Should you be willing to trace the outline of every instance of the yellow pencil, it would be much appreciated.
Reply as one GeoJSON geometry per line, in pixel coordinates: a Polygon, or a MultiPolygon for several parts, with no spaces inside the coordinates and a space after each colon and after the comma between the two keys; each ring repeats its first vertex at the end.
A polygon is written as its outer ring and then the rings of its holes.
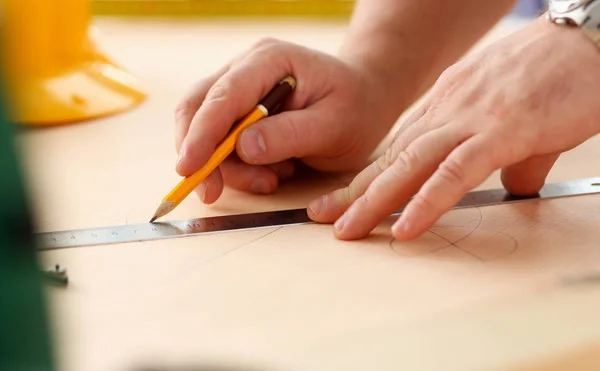
{"type": "Polygon", "coordinates": [[[214,153],[205,165],[193,174],[184,178],[162,201],[151,220],[150,223],[172,211],[218,167],[235,149],[237,140],[241,133],[251,125],[263,118],[267,116],[278,108],[296,86],[296,80],[291,76],[287,76],[259,102],[255,108],[248,114],[232,129],[224,140],[219,144],[214,153]]]}

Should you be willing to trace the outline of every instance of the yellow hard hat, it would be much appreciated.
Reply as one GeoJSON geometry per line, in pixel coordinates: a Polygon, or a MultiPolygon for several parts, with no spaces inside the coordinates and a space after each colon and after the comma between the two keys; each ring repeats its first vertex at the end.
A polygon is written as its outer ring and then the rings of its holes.
{"type": "Polygon", "coordinates": [[[89,27],[91,15],[89,0],[0,0],[2,7],[3,66],[11,89],[11,103],[14,108],[13,121],[36,125],[53,125],[77,122],[121,112],[141,103],[146,97],[138,79],[107,57],[90,37],[89,27]]]}

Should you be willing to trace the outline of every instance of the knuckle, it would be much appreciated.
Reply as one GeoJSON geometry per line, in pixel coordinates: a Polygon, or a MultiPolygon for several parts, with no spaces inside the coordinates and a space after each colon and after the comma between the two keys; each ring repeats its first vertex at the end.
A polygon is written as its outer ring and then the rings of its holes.
{"type": "Polygon", "coordinates": [[[189,114],[190,111],[198,109],[202,101],[202,93],[205,92],[210,85],[210,79],[201,79],[193,84],[193,85],[182,98],[179,102],[175,107],[174,112],[176,116],[184,114],[189,114]]]}
{"type": "Polygon", "coordinates": [[[387,156],[383,155],[385,156],[380,156],[374,163],[374,167],[376,172],[379,173],[383,173],[389,166],[389,164],[387,162],[387,156]]]}
{"type": "Polygon", "coordinates": [[[419,214],[424,213],[422,214],[427,214],[435,210],[436,210],[436,203],[432,199],[431,195],[426,192],[419,192],[411,199],[412,207],[413,207],[419,210],[419,214]]]}
{"type": "Polygon", "coordinates": [[[345,188],[345,201],[349,204],[351,203],[359,197],[360,197],[360,189],[359,184],[356,182],[358,181],[354,181],[349,184],[349,186],[345,188]]]}
{"type": "Polygon", "coordinates": [[[392,167],[395,173],[400,176],[404,174],[409,173],[414,169],[415,169],[418,163],[418,157],[414,151],[408,150],[400,151],[392,167]]]}
{"type": "Polygon", "coordinates": [[[398,145],[394,144],[387,148],[383,155],[376,160],[374,164],[375,169],[378,173],[382,173],[387,169],[394,163],[398,156],[400,151],[399,150],[398,145]]]}
{"type": "Polygon", "coordinates": [[[386,150],[384,155],[385,159],[385,163],[389,166],[394,163],[394,162],[399,155],[400,150],[399,152],[398,146],[394,144],[394,145],[391,146],[386,150]]]}
{"type": "Polygon", "coordinates": [[[438,170],[438,174],[441,179],[450,185],[454,187],[458,186],[461,190],[466,181],[464,171],[464,167],[461,161],[455,159],[449,158],[444,161],[440,166],[438,170]]]}
{"type": "Polygon", "coordinates": [[[449,82],[453,80],[455,73],[456,67],[455,65],[451,65],[442,72],[439,76],[436,82],[436,85],[442,85],[442,86],[449,82]]]}
{"type": "Polygon", "coordinates": [[[185,115],[189,114],[189,111],[193,109],[192,106],[192,101],[189,99],[185,99],[177,104],[175,107],[174,112],[175,118],[177,119],[185,115]]]}
{"type": "Polygon", "coordinates": [[[335,193],[338,197],[338,201],[341,201],[341,204],[344,205],[348,206],[352,204],[354,199],[352,195],[353,195],[353,187],[351,183],[349,186],[340,189],[335,192],[335,193]]]}
{"type": "Polygon", "coordinates": [[[372,201],[372,196],[371,192],[368,188],[367,191],[356,199],[355,203],[359,209],[365,210],[365,209],[369,208],[372,204],[371,199],[372,201]]]}
{"type": "Polygon", "coordinates": [[[361,197],[363,187],[360,179],[357,177],[352,180],[349,185],[341,189],[337,192],[339,195],[344,205],[350,205],[354,203],[358,199],[361,197]]]}
{"type": "Polygon", "coordinates": [[[393,139],[395,144],[399,145],[406,142],[405,138],[410,131],[412,131],[415,126],[413,122],[405,121],[400,127],[398,131],[395,134],[393,139]]]}
{"type": "Polygon", "coordinates": [[[271,37],[264,37],[255,42],[251,49],[261,49],[266,47],[270,47],[277,44],[281,43],[278,39],[271,37]]]}
{"type": "Polygon", "coordinates": [[[441,73],[436,82],[431,90],[431,104],[435,106],[444,102],[453,96],[456,90],[462,85],[464,80],[461,76],[464,76],[465,71],[457,65],[454,65],[449,67],[441,73]]]}
{"type": "Polygon", "coordinates": [[[210,88],[206,96],[205,103],[209,103],[222,101],[228,98],[230,94],[230,89],[223,83],[217,82],[210,88]]]}

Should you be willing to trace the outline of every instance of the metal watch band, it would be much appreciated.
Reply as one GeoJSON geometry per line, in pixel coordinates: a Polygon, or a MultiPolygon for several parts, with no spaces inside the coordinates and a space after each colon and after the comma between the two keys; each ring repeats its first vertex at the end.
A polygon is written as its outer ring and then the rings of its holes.
{"type": "Polygon", "coordinates": [[[600,47],[600,0],[549,0],[547,16],[549,20],[559,24],[578,26],[596,45],[600,47]]]}

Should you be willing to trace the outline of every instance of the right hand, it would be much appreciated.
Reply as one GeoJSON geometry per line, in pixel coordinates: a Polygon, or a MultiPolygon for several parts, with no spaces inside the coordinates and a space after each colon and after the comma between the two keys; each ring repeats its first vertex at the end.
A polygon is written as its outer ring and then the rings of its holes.
{"type": "Polygon", "coordinates": [[[215,73],[198,82],[176,108],[176,146],[179,156],[176,171],[182,176],[190,175],[204,165],[235,122],[253,109],[262,97],[287,75],[295,76],[297,85],[282,113],[263,119],[244,131],[237,143],[236,151],[195,190],[204,203],[212,203],[219,198],[225,185],[239,190],[264,194],[273,193],[280,181],[292,177],[296,169],[291,159],[296,158],[318,171],[343,171],[365,167],[369,156],[390,129],[403,109],[402,102],[392,102],[386,78],[355,63],[289,43],[268,39],[258,43],[215,73]]]}

